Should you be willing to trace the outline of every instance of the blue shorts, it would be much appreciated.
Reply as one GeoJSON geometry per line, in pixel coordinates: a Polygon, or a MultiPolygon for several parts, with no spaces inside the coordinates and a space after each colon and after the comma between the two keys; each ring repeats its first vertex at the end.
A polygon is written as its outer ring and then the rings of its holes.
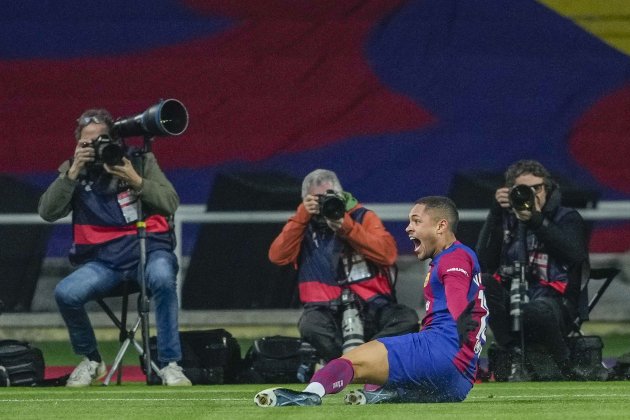
{"type": "Polygon", "coordinates": [[[400,336],[377,338],[388,350],[389,376],[385,387],[389,389],[396,389],[402,401],[407,402],[456,402],[463,401],[474,385],[457,369],[452,361],[458,350],[452,338],[446,337],[443,333],[435,332],[429,330],[400,336]]]}

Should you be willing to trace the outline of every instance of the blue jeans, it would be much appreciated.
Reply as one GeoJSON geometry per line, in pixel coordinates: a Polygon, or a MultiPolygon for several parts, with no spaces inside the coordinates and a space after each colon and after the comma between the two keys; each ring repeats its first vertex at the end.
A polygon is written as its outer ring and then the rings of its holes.
{"type": "MultiPolygon", "coordinates": [[[[127,280],[138,281],[137,270],[127,272],[114,270],[99,262],[93,261],[83,265],[58,283],[55,290],[55,299],[68,329],[71,343],[75,354],[87,355],[97,349],[97,344],[93,329],[84,305],[88,302],[105,296],[122,282],[127,280]]],[[[179,268],[176,257],[172,252],[164,250],[156,250],[147,255],[145,274],[147,281],[148,294],[154,302],[156,322],[158,359],[161,365],[181,360],[182,356],[178,324],[178,308],[176,282],[176,275],[179,268]]]]}

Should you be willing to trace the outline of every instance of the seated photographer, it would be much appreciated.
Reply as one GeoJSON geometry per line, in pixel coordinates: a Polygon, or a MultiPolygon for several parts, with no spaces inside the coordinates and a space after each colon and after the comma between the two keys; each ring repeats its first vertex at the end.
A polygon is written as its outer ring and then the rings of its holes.
{"type": "Polygon", "coordinates": [[[505,174],[505,186],[496,190],[494,204],[481,231],[476,249],[482,269],[486,273],[483,278],[490,315],[489,324],[497,344],[510,352],[512,364],[509,381],[529,380],[529,375],[522,364],[521,339],[519,329],[514,327],[514,322],[521,325],[526,347],[533,342],[542,345],[554,360],[566,379],[580,379],[580,372],[572,366],[566,338],[576,314],[582,265],[588,262],[587,242],[583,220],[576,210],[561,206],[561,197],[559,189],[546,169],[538,161],[522,160],[510,165],[505,174]],[[521,297],[521,318],[514,320],[510,313],[510,288],[512,280],[521,278],[520,271],[515,266],[516,261],[523,262],[527,291],[526,296],[521,297]]]}
{"type": "Polygon", "coordinates": [[[44,220],[52,222],[72,213],[73,243],[68,259],[79,267],[56,286],[55,297],[68,330],[74,353],[84,357],[67,380],[67,387],[89,386],[106,375],[106,366],[99,353],[93,329],[84,306],[88,302],[106,295],[126,280],[138,281],[137,271],[140,258],[140,246],[135,222],[139,219],[137,200],[141,200],[147,235],[146,246],[146,277],[148,293],[155,305],[157,336],[157,358],[163,383],[167,385],[192,385],[177,363],[182,357],[178,328],[178,310],[176,280],[178,263],[174,252],[174,236],[168,220],[179,204],[178,195],[159,167],[153,153],[134,155],[115,134],[114,122],[108,111],[101,109],[90,109],[81,114],[75,131],[76,145],[73,158],[63,163],[59,169],[60,174],[40,198],[38,212],[44,220]]]}
{"type": "Polygon", "coordinates": [[[343,337],[341,324],[344,307],[341,300],[343,290],[348,288],[357,299],[364,328],[364,340],[419,331],[419,320],[415,310],[396,303],[389,276],[390,269],[397,259],[397,248],[394,240],[375,213],[365,208],[349,193],[344,191],[335,173],[328,170],[318,169],[307,175],[302,184],[302,202],[269,249],[269,260],[278,265],[293,264],[298,270],[299,296],[305,308],[298,325],[302,340],[309,342],[317,351],[320,358],[329,361],[342,355],[343,337]]]}

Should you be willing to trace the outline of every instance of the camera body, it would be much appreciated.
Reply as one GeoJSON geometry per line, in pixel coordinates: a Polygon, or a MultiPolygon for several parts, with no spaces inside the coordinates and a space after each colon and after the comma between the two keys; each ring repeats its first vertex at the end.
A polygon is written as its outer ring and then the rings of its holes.
{"type": "Polygon", "coordinates": [[[104,134],[99,136],[85,147],[92,147],[95,153],[94,160],[90,165],[97,166],[102,166],[104,163],[111,166],[122,165],[123,163],[122,159],[124,155],[125,150],[121,143],[113,140],[109,135],[104,134]]]}
{"type": "Polygon", "coordinates": [[[319,214],[323,216],[328,219],[335,220],[342,219],[345,213],[345,201],[342,195],[332,190],[327,190],[325,194],[319,195],[319,214]]]}
{"type": "Polygon", "coordinates": [[[515,210],[520,211],[529,210],[531,211],[535,209],[535,193],[532,187],[525,185],[516,185],[510,190],[509,195],[509,200],[510,204],[515,210]]]}

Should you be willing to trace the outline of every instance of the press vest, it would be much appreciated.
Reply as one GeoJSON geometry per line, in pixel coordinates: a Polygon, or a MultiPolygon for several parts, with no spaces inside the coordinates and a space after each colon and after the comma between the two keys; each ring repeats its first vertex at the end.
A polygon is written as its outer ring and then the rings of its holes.
{"type": "MultiPolygon", "coordinates": [[[[530,268],[529,275],[529,283],[534,287],[550,287],[562,295],[566,292],[569,282],[569,267],[561,263],[546,252],[545,245],[539,241],[534,232],[528,229],[526,234],[528,267],[530,268]]],[[[503,228],[506,235],[504,238],[505,248],[504,260],[506,263],[511,264],[518,259],[519,246],[521,246],[516,234],[510,233],[516,231],[515,224],[515,217],[504,218],[503,228]]],[[[575,210],[563,207],[559,207],[553,217],[553,221],[557,222],[570,212],[575,210]]]]}
{"type": "MultiPolygon", "coordinates": [[[[331,230],[327,228],[318,228],[315,222],[311,221],[308,225],[302,242],[298,264],[298,278],[301,303],[317,303],[328,304],[340,298],[342,289],[341,284],[347,279],[346,272],[342,259],[347,259],[359,255],[346,242],[342,240],[331,230]]],[[[392,300],[392,292],[388,277],[373,263],[365,259],[373,275],[358,281],[349,283],[350,289],[363,300],[368,302],[380,296],[392,300]]],[[[357,223],[361,223],[367,209],[360,207],[349,213],[350,217],[357,223]]]]}
{"type": "MultiPolygon", "coordinates": [[[[112,268],[123,270],[131,269],[137,265],[140,255],[138,232],[136,222],[126,222],[119,201],[119,194],[130,190],[113,191],[99,186],[85,177],[81,177],[72,198],[73,242],[69,257],[72,264],[81,264],[93,260],[101,262],[112,268]]],[[[168,220],[163,216],[151,213],[145,218],[147,236],[146,245],[147,253],[159,249],[172,250],[174,246],[174,240],[168,220]]]]}

